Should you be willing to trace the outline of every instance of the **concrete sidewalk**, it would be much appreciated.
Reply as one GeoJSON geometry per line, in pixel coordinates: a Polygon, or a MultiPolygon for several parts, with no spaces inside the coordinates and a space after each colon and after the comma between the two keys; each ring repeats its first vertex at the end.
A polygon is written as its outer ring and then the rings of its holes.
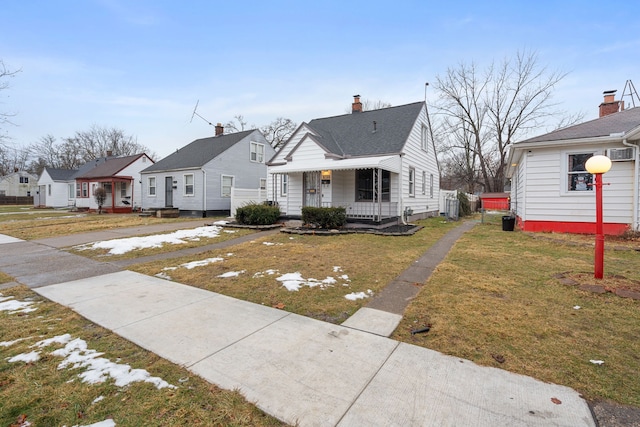
{"type": "MultiPolygon", "coordinates": [[[[464,224],[449,233],[381,293],[385,297],[360,310],[342,326],[327,323],[158,278],[120,270],[124,265],[102,263],[54,249],[100,240],[201,226],[198,221],[192,221],[69,236],[26,242],[0,235],[0,268],[45,297],[71,308],[90,320],[224,388],[237,389],[264,411],[286,422],[303,426],[395,426],[485,425],[498,426],[594,426],[595,422],[586,403],[574,390],[493,368],[478,366],[471,362],[386,338],[394,329],[403,309],[413,296],[406,294],[407,287],[416,293],[421,289],[412,282],[424,283],[437,263],[444,257],[457,238],[474,224],[464,224]],[[559,399],[563,404],[553,404],[552,398],[559,399]]],[[[173,252],[162,257],[179,256],[173,252]]]]}
{"type": "Polygon", "coordinates": [[[478,366],[471,362],[361,331],[308,318],[177,283],[126,271],[38,288],[36,292],[77,312],[90,320],[171,361],[184,366],[205,379],[226,389],[237,389],[264,411],[288,423],[303,426],[425,426],[459,425],[500,426],[596,426],[588,406],[576,391],[498,369],[478,366]],[[552,403],[555,397],[561,404],[552,403]]]}

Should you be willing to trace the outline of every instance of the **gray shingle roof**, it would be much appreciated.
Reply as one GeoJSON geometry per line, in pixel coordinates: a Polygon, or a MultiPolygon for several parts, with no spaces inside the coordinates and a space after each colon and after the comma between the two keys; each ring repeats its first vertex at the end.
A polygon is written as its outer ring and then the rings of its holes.
{"type": "Polygon", "coordinates": [[[64,169],[52,168],[46,167],[45,169],[53,181],[72,181],[74,176],[78,171],[77,169],[64,169]]]}
{"type": "Polygon", "coordinates": [[[257,130],[246,131],[206,138],[198,139],[185,146],[142,171],[143,173],[194,168],[201,167],[252,133],[257,130]]]}
{"type": "Polygon", "coordinates": [[[99,164],[83,174],[76,175],[75,178],[98,178],[115,176],[123,169],[141,157],[146,155],[144,153],[130,156],[118,157],[109,157],[105,159],[99,164]]]}
{"type": "Polygon", "coordinates": [[[609,136],[622,133],[627,133],[640,126],[640,107],[625,110],[586,122],[558,130],[542,135],[522,141],[520,143],[530,143],[550,141],[578,139],[609,136]]]}
{"type": "Polygon", "coordinates": [[[421,102],[381,109],[324,118],[314,119],[307,124],[318,133],[317,141],[332,153],[340,155],[363,156],[389,154],[396,154],[401,152],[424,104],[421,102]],[[374,120],[376,123],[374,132],[374,120]]]}

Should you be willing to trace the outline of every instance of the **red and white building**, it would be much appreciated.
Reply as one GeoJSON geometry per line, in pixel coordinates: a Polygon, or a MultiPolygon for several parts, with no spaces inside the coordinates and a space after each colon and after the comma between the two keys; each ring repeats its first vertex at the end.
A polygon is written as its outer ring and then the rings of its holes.
{"type": "Polygon", "coordinates": [[[640,107],[625,110],[623,102],[615,99],[615,91],[604,92],[604,101],[600,106],[600,117],[596,119],[555,131],[513,144],[509,155],[507,177],[511,179],[511,209],[516,214],[518,227],[524,231],[533,231],[593,234],[595,230],[595,194],[593,176],[585,170],[585,163],[588,158],[598,154],[608,156],[613,162],[609,172],[603,175],[604,229],[605,234],[619,235],[628,230],[640,231],[639,219],[640,211],[639,147],[640,141],[640,107]]]}

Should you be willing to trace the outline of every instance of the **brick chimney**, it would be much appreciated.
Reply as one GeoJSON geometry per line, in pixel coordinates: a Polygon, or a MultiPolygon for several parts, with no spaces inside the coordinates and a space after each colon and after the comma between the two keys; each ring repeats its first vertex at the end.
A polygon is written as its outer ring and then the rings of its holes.
{"type": "Polygon", "coordinates": [[[113,153],[113,151],[111,150],[107,150],[106,153],[106,157],[112,157],[113,153]]]}
{"type": "Polygon", "coordinates": [[[620,100],[615,101],[615,96],[616,90],[603,91],[604,98],[604,102],[600,104],[599,109],[599,117],[603,117],[624,110],[624,101],[620,100]]]}
{"type": "Polygon", "coordinates": [[[360,101],[360,95],[354,95],[354,101],[352,104],[352,113],[360,113],[363,111],[362,108],[362,104],[360,101]]]}
{"type": "Polygon", "coordinates": [[[224,131],[224,128],[221,123],[217,123],[217,124],[215,127],[215,136],[219,136],[223,135],[224,131]]]}

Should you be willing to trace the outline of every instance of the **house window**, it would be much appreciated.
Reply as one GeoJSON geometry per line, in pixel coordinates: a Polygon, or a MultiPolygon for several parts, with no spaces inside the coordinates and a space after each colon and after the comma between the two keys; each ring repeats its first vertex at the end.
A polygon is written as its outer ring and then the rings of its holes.
{"type": "Polygon", "coordinates": [[[409,196],[415,196],[415,168],[411,167],[410,169],[409,167],[409,177],[408,181],[409,187],[409,196]]]}
{"type": "MultiPolygon", "coordinates": [[[[356,170],[356,201],[374,201],[374,191],[378,191],[377,170],[371,169],[364,169],[362,170],[356,170]]],[[[380,195],[380,201],[390,201],[390,172],[386,170],[381,170],[382,176],[381,178],[382,184],[380,195]]]]}
{"type": "Polygon", "coordinates": [[[567,155],[568,166],[567,169],[567,190],[571,192],[576,191],[590,191],[594,188],[592,186],[593,176],[586,171],[585,164],[588,159],[593,156],[593,153],[576,153],[567,155]]]}
{"type": "Polygon", "coordinates": [[[429,197],[432,198],[434,197],[434,175],[432,174],[430,174],[430,180],[429,193],[429,197]]]}
{"type": "Polygon", "coordinates": [[[232,197],[231,196],[231,190],[233,186],[233,176],[230,176],[222,175],[222,178],[221,197],[226,198],[232,197]]]}
{"type": "Polygon", "coordinates": [[[154,177],[148,177],[148,195],[151,196],[156,196],[156,178],[154,177]]]}
{"type": "Polygon", "coordinates": [[[427,126],[423,124],[421,128],[421,147],[424,151],[428,151],[428,134],[429,136],[428,128],[427,126]]]}
{"type": "Polygon", "coordinates": [[[21,183],[28,184],[29,182],[29,178],[26,176],[20,176],[19,178],[19,182],[21,183]]]}
{"type": "Polygon", "coordinates": [[[51,196],[52,186],[50,183],[48,186],[48,196],[51,196]]]}
{"type": "Polygon", "coordinates": [[[81,183],[82,187],[82,196],[83,198],[87,198],[88,196],[88,184],[87,182],[83,182],[81,183]]]}
{"type": "Polygon", "coordinates": [[[120,194],[121,198],[126,198],[127,194],[127,186],[126,182],[120,182],[120,194]]]}
{"type": "Polygon", "coordinates": [[[288,175],[286,174],[282,175],[281,176],[281,194],[282,196],[286,196],[288,191],[288,175]]]}
{"type": "Polygon", "coordinates": [[[264,161],[264,144],[260,144],[255,142],[251,142],[250,153],[250,160],[253,162],[263,163],[264,161]]]}
{"type": "Polygon", "coordinates": [[[74,184],[68,184],[68,195],[69,199],[73,199],[75,197],[76,191],[74,184]]]}
{"type": "Polygon", "coordinates": [[[81,197],[81,187],[80,183],[77,183],[75,184],[76,188],[76,196],[77,198],[81,197]]]}
{"type": "Polygon", "coordinates": [[[260,190],[266,190],[267,181],[266,178],[260,178],[260,190]]]}
{"type": "Polygon", "coordinates": [[[426,195],[426,173],[424,170],[422,173],[422,194],[425,195],[426,195]]]}
{"type": "Polygon", "coordinates": [[[193,196],[194,194],[194,175],[192,174],[188,174],[184,175],[184,194],[188,196],[193,196]]]}

